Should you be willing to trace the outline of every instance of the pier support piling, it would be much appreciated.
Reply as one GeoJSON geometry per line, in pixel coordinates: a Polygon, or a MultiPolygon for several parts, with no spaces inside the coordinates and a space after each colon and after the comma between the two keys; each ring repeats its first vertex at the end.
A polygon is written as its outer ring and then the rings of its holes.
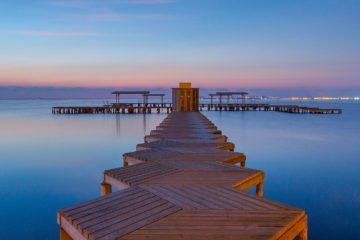
{"type": "Polygon", "coordinates": [[[257,196],[262,197],[263,197],[263,187],[264,183],[262,182],[257,185],[256,186],[256,192],[257,196]]]}
{"type": "Polygon", "coordinates": [[[109,184],[104,182],[102,183],[101,184],[101,196],[104,196],[112,193],[112,186],[109,184]]]}
{"type": "Polygon", "coordinates": [[[298,239],[301,240],[308,240],[308,229],[306,226],[300,233],[298,236],[298,239]]]}
{"type": "Polygon", "coordinates": [[[73,240],[68,233],[64,230],[62,229],[64,228],[60,228],[60,240],[73,240]]]}

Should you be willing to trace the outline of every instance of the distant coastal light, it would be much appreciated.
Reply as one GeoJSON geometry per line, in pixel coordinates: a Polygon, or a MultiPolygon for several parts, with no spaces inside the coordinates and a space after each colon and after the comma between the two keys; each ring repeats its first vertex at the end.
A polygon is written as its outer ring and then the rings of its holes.
{"type": "Polygon", "coordinates": [[[341,100],[347,101],[352,100],[359,101],[360,99],[360,97],[337,97],[323,96],[320,96],[316,97],[293,97],[285,98],[286,100],[297,101],[304,101],[311,100],[324,101],[341,100]]]}
{"type": "Polygon", "coordinates": [[[292,97],[288,99],[291,100],[296,100],[294,101],[301,100],[311,100],[311,98],[307,97],[292,97]]]}

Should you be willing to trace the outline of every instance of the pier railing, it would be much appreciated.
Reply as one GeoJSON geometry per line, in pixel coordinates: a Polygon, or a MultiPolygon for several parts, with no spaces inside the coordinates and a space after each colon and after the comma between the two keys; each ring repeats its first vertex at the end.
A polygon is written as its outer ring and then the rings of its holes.
{"type": "Polygon", "coordinates": [[[123,114],[127,113],[131,114],[136,113],[150,113],[155,112],[159,113],[163,112],[170,113],[172,110],[172,103],[145,103],[147,104],[141,103],[122,103],[120,104],[116,103],[112,104],[100,106],[57,106],[52,108],[52,113],[55,114],[113,114],[123,114]]]}
{"type": "MultiPolygon", "coordinates": [[[[145,114],[154,112],[159,113],[163,112],[170,113],[173,109],[172,103],[115,103],[101,106],[57,106],[52,108],[52,113],[55,114],[123,114],[130,113],[128,114],[140,113],[145,114]]],[[[342,110],[337,108],[325,109],[311,107],[307,107],[295,105],[277,105],[256,103],[246,104],[215,104],[203,103],[199,105],[199,111],[272,111],[288,113],[309,114],[341,114],[342,110]]]]}

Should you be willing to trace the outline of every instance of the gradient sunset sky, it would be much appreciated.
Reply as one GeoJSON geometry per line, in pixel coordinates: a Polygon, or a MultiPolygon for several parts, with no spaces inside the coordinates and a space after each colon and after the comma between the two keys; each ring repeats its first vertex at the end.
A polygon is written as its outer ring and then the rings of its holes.
{"type": "Polygon", "coordinates": [[[180,81],[191,81],[199,87],[258,88],[347,88],[360,89],[360,1],[355,0],[144,0],[5,0],[0,2],[0,86],[102,87],[172,87],[180,81]]]}

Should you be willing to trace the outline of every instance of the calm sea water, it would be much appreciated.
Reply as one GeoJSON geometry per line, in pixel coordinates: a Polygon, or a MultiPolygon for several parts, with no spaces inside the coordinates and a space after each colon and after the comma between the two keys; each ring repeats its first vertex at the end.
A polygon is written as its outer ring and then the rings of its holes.
{"type": "MultiPolygon", "coordinates": [[[[143,136],[155,127],[167,115],[163,114],[139,115],[51,115],[51,105],[88,104],[103,104],[100,100],[86,101],[47,101],[43,100],[19,101],[0,101],[0,240],[29,239],[58,239],[58,227],[56,223],[56,212],[60,208],[99,196],[101,178],[103,170],[122,165],[121,155],[125,152],[134,150],[137,143],[143,142],[143,136]]],[[[310,239],[360,239],[360,103],[306,103],[305,104],[326,107],[340,107],[344,109],[344,113],[340,115],[303,115],[269,112],[204,112],[237,146],[236,150],[246,153],[248,159],[247,166],[264,170],[266,174],[265,189],[265,197],[305,209],[309,215],[310,239]]]]}

